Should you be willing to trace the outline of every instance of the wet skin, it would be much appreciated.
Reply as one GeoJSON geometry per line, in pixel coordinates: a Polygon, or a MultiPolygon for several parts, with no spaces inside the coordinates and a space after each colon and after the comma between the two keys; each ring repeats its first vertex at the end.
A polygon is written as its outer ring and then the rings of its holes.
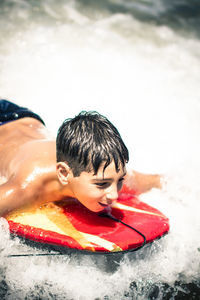
{"type": "Polygon", "coordinates": [[[105,206],[110,205],[116,200],[124,178],[133,183],[133,187],[140,192],[144,192],[153,187],[160,187],[159,176],[142,174],[134,171],[125,177],[126,169],[121,168],[117,173],[113,162],[108,166],[103,173],[103,165],[95,176],[92,172],[82,172],[79,177],[74,177],[72,172],[66,162],[62,162],[56,163],[56,143],[44,125],[37,120],[32,118],[23,118],[0,126],[0,177],[5,177],[5,182],[0,185],[0,216],[4,216],[11,211],[20,208],[25,208],[35,205],[37,206],[47,202],[56,201],[73,197],[77,199],[90,210],[97,212],[103,210],[105,206]]]}
{"type": "Polygon", "coordinates": [[[52,201],[61,198],[60,189],[60,185],[57,179],[56,172],[56,152],[55,139],[52,138],[45,126],[37,120],[32,118],[25,118],[10,122],[4,125],[0,126],[0,176],[4,177],[6,181],[4,184],[0,185],[0,215],[4,215],[8,212],[14,209],[34,203],[42,203],[48,201],[52,201]]]}

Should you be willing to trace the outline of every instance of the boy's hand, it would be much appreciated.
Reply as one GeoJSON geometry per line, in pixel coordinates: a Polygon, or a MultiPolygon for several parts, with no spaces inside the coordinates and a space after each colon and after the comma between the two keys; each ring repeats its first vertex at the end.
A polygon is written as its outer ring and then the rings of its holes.
{"type": "Polygon", "coordinates": [[[134,190],[137,193],[135,194],[139,194],[147,192],[153,188],[162,188],[161,180],[162,176],[158,174],[143,174],[133,170],[127,173],[125,180],[125,185],[130,188],[134,190]]]}

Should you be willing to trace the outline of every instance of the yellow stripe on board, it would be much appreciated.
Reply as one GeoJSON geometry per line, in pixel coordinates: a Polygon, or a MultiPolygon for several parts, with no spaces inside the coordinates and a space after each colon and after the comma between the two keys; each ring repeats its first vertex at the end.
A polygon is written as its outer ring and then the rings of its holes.
{"type": "Polygon", "coordinates": [[[163,215],[147,211],[139,209],[129,206],[119,203],[113,203],[112,208],[116,208],[121,210],[125,210],[133,212],[142,213],[146,214],[153,215],[161,217],[163,217],[163,215]]]}
{"type": "Polygon", "coordinates": [[[113,252],[118,251],[122,251],[122,249],[118,246],[115,244],[111,242],[101,238],[95,235],[93,235],[85,233],[82,232],[82,233],[87,239],[88,240],[93,243],[97,245],[100,245],[101,246],[109,251],[113,252]]]}
{"type": "Polygon", "coordinates": [[[51,207],[42,207],[42,209],[38,209],[33,212],[27,211],[29,212],[20,213],[22,214],[18,215],[13,216],[15,217],[9,216],[9,220],[11,220],[17,223],[34,227],[49,231],[52,231],[60,234],[69,236],[76,240],[83,248],[91,248],[92,251],[95,251],[93,245],[85,239],[85,237],[76,229],[62,212],[58,212],[58,210],[54,211],[51,207]]]}
{"type": "Polygon", "coordinates": [[[93,244],[99,245],[109,251],[121,251],[121,248],[115,244],[111,242],[101,238],[95,235],[84,233],[77,230],[72,224],[67,217],[63,212],[63,209],[52,203],[39,208],[32,210],[30,209],[26,211],[22,212],[15,212],[10,214],[7,218],[7,220],[11,220],[22,225],[26,225],[45,230],[54,232],[71,237],[75,240],[81,245],[83,249],[87,249],[93,251],[95,251],[93,244]]]}

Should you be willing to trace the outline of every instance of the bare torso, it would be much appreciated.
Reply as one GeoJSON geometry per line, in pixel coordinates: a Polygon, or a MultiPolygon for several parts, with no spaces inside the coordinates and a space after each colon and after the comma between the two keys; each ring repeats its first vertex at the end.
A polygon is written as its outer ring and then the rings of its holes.
{"type": "Polygon", "coordinates": [[[46,128],[42,123],[35,119],[31,118],[24,118],[16,121],[6,123],[5,125],[0,126],[0,176],[4,176],[8,180],[12,176],[13,176],[20,170],[18,169],[23,167],[27,164],[32,166],[38,164],[38,162],[46,164],[50,164],[55,166],[56,156],[55,141],[50,135],[46,128]]]}
{"type": "MultiPolygon", "coordinates": [[[[52,201],[52,191],[57,189],[58,183],[56,175],[56,149],[55,140],[50,134],[44,125],[36,119],[30,118],[23,118],[18,120],[4,124],[5,125],[0,126],[0,177],[4,178],[6,182],[0,186],[0,215],[4,214],[4,210],[3,205],[1,211],[1,203],[4,203],[4,194],[7,192],[13,193],[17,190],[21,191],[21,196],[18,192],[19,199],[15,199],[15,203],[9,201],[8,196],[6,202],[7,200],[8,211],[27,204],[34,195],[28,196],[33,191],[35,191],[35,198],[42,202],[44,201],[44,197],[50,196],[49,201],[52,201]],[[22,194],[26,195],[26,201],[22,194]]],[[[55,201],[57,196],[54,193],[55,201]]]]}

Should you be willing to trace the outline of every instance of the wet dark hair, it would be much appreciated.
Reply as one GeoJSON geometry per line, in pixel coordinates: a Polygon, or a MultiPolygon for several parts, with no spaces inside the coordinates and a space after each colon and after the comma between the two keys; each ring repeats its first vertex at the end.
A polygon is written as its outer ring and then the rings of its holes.
{"type": "Polygon", "coordinates": [[[66,161],[71,169],[75,177],[80,175],[84,171],[90,172],[94,170],[94,174],[97,174],[99,168],[104,162],[104,171],[109,164],[114,161],[116,170],[118,173],[120,165],[124,168],[129,159],[129,153],[118,131],[107,118],[96,112],[82,112],[73,118],[66,119],[61,126],[58,131],[56,142],[57,156],[57,162],[66,161]]]}

